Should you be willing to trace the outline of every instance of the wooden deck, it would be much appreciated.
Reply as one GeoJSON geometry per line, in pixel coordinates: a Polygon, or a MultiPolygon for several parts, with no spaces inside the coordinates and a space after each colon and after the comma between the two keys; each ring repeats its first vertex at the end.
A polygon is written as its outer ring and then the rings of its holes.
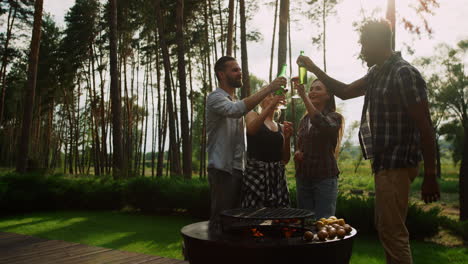
{"type": "Polygon", "coordinates": [[[179,260],[171,259],[150,255],[141,254],[85,245],[56,240],[50,240],[29,236],[10,233],[0,232],[0,264],[50,264],[54,263],[75,264],[80,264],[84,263],[95,264],[107,263],[120,264],[188,264],[188,262],[179,260]]]}

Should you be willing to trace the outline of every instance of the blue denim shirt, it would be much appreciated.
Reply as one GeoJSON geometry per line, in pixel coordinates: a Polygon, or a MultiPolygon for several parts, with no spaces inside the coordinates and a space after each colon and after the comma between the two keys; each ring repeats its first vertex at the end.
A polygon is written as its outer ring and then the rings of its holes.
{"type": "Polygon", "coordinates": [[[208,162],[208,168],[213,168],[225,171],[232,174],[233,169],[244,171],[245,165],[246,148],[245,137],[246,133],[245,131],[244,116],[247,112],[246,104],[242,101],[237,101],[230,96],[227,92],[220,88],[218,88],[208,95],[206,104],[207,140],[208,162]]]}

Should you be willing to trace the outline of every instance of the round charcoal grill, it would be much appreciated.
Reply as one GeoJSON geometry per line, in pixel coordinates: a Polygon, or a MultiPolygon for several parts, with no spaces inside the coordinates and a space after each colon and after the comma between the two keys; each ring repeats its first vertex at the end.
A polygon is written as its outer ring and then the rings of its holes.
{"type": "Polygon", "coordinates": [[[305,219],[313,217],[313,213],[307,210],[288,208],[259,208],[255,209],[235,209],[222,212],[221,216],[222,232],[210,232],[208,228],[208,221],[195,223],[182,227],[181,234],[184,239],[184,255],[190,264],[259,264],[266,263],[270,264],[299,263],[322,263],[345,264],[351,259],[353,240],[357,233],[355,229],[343,239],[337,239],[322,241],[305,241],[302,237],[303,231],[316,229],[304,225],[305,219]],[[283,227],[297,229],[296,236],[286,237],[281,235],[283,227]],[[248,232],[252,228],[256,228],[265,234],[265,238],[255,238],[248,232]]]}

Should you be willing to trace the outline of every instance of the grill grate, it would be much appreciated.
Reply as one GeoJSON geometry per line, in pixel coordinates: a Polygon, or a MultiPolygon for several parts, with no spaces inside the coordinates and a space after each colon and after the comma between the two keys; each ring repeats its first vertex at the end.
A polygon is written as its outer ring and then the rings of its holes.
{"type": "MultiPolygon", "coordinates": [[[[238,232],[244,230],[255,228],[258,228],[261,233],[266,232],[271,235],[276,236],[286,236],[283,229],[286,228],[291,228],[295,230],[305,230],[305,219],[313,217],[314,215],[311,211],[302,209],[290,208],[237,208],[239,209],[226,210],[221,213],[221,228],[223,232],[238,232]]],[[[293,231],[294,235],[300,234],[293,231]]]]}
{"type": "Polygon", "coordinates": [[[307,210],[292,208],[241,208],[237,209],[227,210],[221,213],[222,216],[241,219],[262,220],[274,220],[297,219],[301,219],[313,217],[314,214],[311,211],[307,210]]]}

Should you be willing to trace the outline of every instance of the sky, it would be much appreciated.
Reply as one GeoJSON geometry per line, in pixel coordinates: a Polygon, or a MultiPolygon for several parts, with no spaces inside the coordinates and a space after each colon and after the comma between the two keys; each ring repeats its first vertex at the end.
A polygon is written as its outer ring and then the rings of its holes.
{"type": "MultiPolygon", "coordinates": [[[[352,23],[359,18],[361,6],[369,13],[376,8],[380,8],[383,17],[387,0],[342,0],[336,10],[336,16],[327,19],[327,71],[330,76],[343,82],[348,83],[360,78],[366,74],[368,68],[357,58],[360,48],[358,41],[358,34],[353,28],[352,23]]],[[[419,38],[405,31],[401,23],[396,24],[396,50],[401,50],[404,58],[410,62],[418,57],[432,55],[437,44],[446,43],[453,46],[462,39],[468,39],[468,6],[465,0],[439,0],[440,7],[435,10],[435,14],[428,19],[429,23],[433,30],[433,35],[429,38],[426,34],[419,38]],[[402,45],[407,42],[415,51],[414,55],[410,55],[402,45]]],[[[253,20],[247,23],[247,27],[262,32],[263,40],[256,43],[248,42],[249,72],[264,80],[268,80],[274,8],[265,6],[259,2],[259,8],[254,14],[253,20]]],[[[292,52],[293,64],[300,50],[304,50],[306,55],[312,58],[317,65],[322,66],[323,64],[321,51],[312,46],[312,37],[317,35],[315,26],[307,19],[296,13],[291,13],[291,19],[296,21],[291,26],[292,52]]],[[[362,97],[345,101],[337,100],[347,125],[351,124],[354,120],[360,120],[363,101],[362,97]]],[[[44,5],[44,10],[54,16],[59,25],[64,26],[63,19],[69,8],[74,4],[75,0],[45,0],[44,5]]],[[[397,16],[414,18],[415,14],[409,6],[417,2],[416,0],[396,0],[397,16]]],[[[297,75],[296,65],[293,65],[293,75],[297,75]]],[[[353,139],[357,143],[357,134],[353,139]]],[[[314,78],[310,73],[309,78],[314,78]]]]}

